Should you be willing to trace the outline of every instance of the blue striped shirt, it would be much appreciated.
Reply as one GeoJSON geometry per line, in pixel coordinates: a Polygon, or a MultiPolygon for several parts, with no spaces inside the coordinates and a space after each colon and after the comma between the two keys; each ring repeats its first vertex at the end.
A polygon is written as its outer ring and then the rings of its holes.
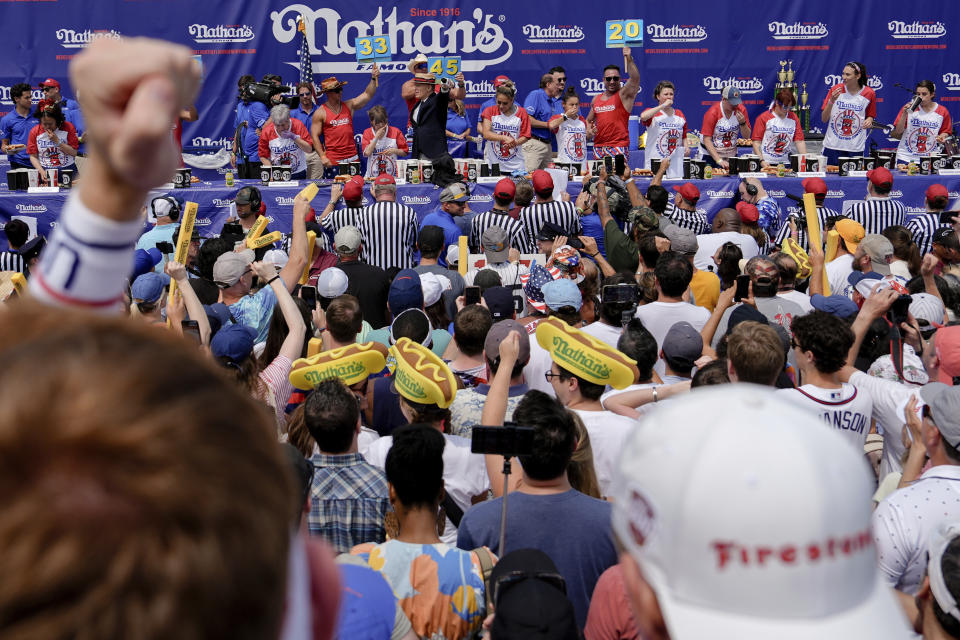
{"type": "Polygon", "coordinates": [[[309,534],[321,536],[333,546],[338,553],[347,552],[356,545],[367,542],[380,543],[385,542],[384,518],[390,506],[386,476],[382,470],[366,462],[359,452],[339,455],[314,454],[311,459],[315,469],[310,495],[310,511],[308,517],[309,534]]]}

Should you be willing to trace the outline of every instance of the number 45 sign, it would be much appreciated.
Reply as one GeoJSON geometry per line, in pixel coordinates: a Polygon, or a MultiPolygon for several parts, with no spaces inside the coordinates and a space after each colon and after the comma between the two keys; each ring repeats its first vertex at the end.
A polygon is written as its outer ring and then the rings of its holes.
{"type": "Polygon", "coordinates": [[[461,71],[461,56],[448,56],[446,57],[432,57],[428,58],[428,72],[433,74],[438,80],[443,77],[453,80],[457,74],[461,71]]]}
{"type": "Polygon", "coordinates": [[[356,37],[355,42],[356,58],[358,62],[386,62],[391,60],[391,41],[389,36],[385,35],[370,36],[356,37]]]}
{"type": "Polygon", "coordinates": [[[621,20],[608,20],[606,23],[606,48],[617,48],[625,46],[642,46],[643,42],[643,19],[623,19],[621,20]]]}

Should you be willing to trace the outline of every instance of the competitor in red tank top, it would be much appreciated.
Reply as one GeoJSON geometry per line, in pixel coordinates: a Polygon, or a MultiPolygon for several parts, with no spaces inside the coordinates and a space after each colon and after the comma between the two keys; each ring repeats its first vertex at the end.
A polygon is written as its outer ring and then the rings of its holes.
{"type": "Polygon", "coordinates": [[[325,113],[323,131],[326,154],[330,160],[334,163],[356,157],[357,151],[354,136],[353,122],[351,109],[346,105],[342,103],[338,114],[333,111],[324,102],[321,106],[325,113]]]}
{"type": "Polygon", "coordinates": [[[351,99],[341,100],[345,81],[338,81],[336,77],[324,79],[320,85],[319,91],[327,95],[327,101],[314,111],[311,123],[311,136],[315,150],[319,153],[324,166],[328,169],[334,168],[339,161],[358,157],[356,144],[354,140],[353,113],[367,104],[375,94],[380,71],[378,65],[374,63],[371,72],[371,79],[363,93],[351,99]],[[323,144],[320,139],[321,134],[324,139],[323,144]]]}
{"type": "Polygon", "coordinates": [[[618,65],[607,65],[603,71],[603,80],[604,92],[594,98],[586,120],[589,128],[595,128],[594,147],[595,158],[620,153],[628,156],[630,147],[635,147],[635,142],[629,139],[628,122],[640,84],[640,75],[629,47],[623,47],[623,53],[629,77],[626,83],[621,84],[620,69],[618,65]]]}

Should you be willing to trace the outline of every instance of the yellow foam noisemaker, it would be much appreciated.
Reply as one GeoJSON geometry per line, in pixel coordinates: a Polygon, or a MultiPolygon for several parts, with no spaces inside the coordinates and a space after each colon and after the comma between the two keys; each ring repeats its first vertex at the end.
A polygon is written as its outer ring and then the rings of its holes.
{"type": "Polygon", "coordinates": [[[396,358],[396,369],[394,375],[394,385],[399,393],[405,398],[416,403],[436,405],[441,408],[449,407],[455,396],[457,386],[456,377],[445,362],[431,351],[422,345],[405,337],[399,339],[389,352],[396,358]]]}
{"type": "Polygon", "coordinates": [[[307,359],[318,354],[322,351],[322,345],[323,343],[321,338],[315,337],[308,340],[307,359]]]}
{"type": "Polygon", "coordinates": [[[247,248],[252,249],[258,249],[272,244],[282,239],[282,234],[278,231],[274,231],[270,233],[253,239],[248,238],[246,241],[247,248]]]}
{"type": "Polygon", "coordinates": [[[10,280],[19,297],[25,296],[27,292],[27,282],[23,273],[16,272],[10,276],[10,280]]]}
{"type": "Polygon", "coordinates": [[[260,237],[263,233],[268,225],[269,221],[264,215],[259,215],[253,225],[248,232],[245,239],[249,248],[250,242],[260,237]]]}
{"type": "Polygon", "coordinates": [[[299,285],[306,285],[309,279],[310,268],[313,262],[313,254],[316,242],[316,233],[310,230],[307,234],[307,253],[308,259],[299,280],[299,285]]]}
{"type": "MultiPolygon", "coordinates": [[[[185,202],[184,213],[180,225],[180,230],[176,247],[174,253],[174,261],[186,266],[189,252],[189,247],[193,233],[199,205],[195,202],[185,202]]],[[[171,280],[169,285],[168,296],[172,298],[176,290],[176,282],[171,280]]],[[[170,323],[168,320],[168,327],[170,323]]]]}
{"type": "Polygon", "coordinates": [[[639,375],[636,362],[608,345],[579,330],[568,325],[555,317],[548,317],[537,325],[536,336],[539,345],[549,352],[552,359],[558,366],[594,384],[609,385],[616,389],[622,389],[634,383],[639,375]]]}
{"type": "Polygon", "coordinates": [[[809,277],[812,272],[810,264],[809,256],[793,238],[789,237],[783,242],[782,250],[794,260],[798,267],[797,277],[800,279],[805,279],[809,277]]]}
{"type": "Polygon", "coordinates": [[[825,256],[825,263],[828,263],[835,259],[839,246],[839,242],[840,234],[835,230],[830,230],[827,234],[827,238],[825,256]]]}
{"type": "Polygon", "coordinates": [[[385,366],[387,350],[383,344],[373,342],[354,344],[317,354],[313,356],[296,360],[289,376],[290,383],[300,390],[311,390],[324,380],[338,378],[347,386],[360,382],[375,373],[382,371],[385,366]]]}
{"type": "MultiPolygon", "coordinates": [[[[807,244],[812,250],[814,246],[819,249],[823,249],[823,238],[820,234],[820,222],[817,218],[817,198],[811,193],[805,193],[803,196],[803,210],[807,217],[807,244]]],[[[824,258],[823,267],[823,274],[820,279],[823,284],[823,295],[827,296],[830,295],[830,281],[827,277],[827,260],[824,258]]]]}
{"type": "Polygon", "coordinates": [[[311,182],[298,194],[309,202],[313,200],[318,193],[319,189],[318,184],[311,182]]]}

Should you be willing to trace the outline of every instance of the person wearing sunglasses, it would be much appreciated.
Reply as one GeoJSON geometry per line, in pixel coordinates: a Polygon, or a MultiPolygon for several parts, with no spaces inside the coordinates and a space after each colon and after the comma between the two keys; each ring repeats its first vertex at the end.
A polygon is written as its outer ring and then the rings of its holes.
{"type": "Polygon", "coordinates": [[[629,157],[629,149],[636,145],[629,140],[628,123],[635,99],[640,87],[640,74],[629,47],[623,47],[623,53],[629,77],[626,83],[621,84],[621,75],[619,66],[611,64],[606,66],[603,71],[603,92],[594,98],[587,116],[588,130],[595,128],[594,149],[595,158],[622,154],[629,157]]]}
{"type": "MultiPolygon", "coordinates": [[[[319,107],[316,101],[315,89],[312,83],[301,82],[296,85],[298,103],[296,107],[291,108],[290,115],[304,124],[308,131],[311,129],[313,116],[319,107]]],[[[315,149],[306,154],[307,178],[312,180],[323,178],[323,165],[318,154],[315,149]]]]}
{"type": "Polygon", "coordinates": [[[321,83],[320,91],[326,95],[326,100],[313,114],[310,129],[314,148],[318,153],[325,170],[325,177],[332,178],[336,176],[338,163],[343,161],[354,162],[359,160],[357,145],[354,138],[353,113],[366,106],[376,93],[380,71],[379,66],[374,62],[371,72],[371,78],[363,92],[354,98],[343,100],[342,91],[347,82],[338,80],[335,76],[324,79],[321,83]]]}

